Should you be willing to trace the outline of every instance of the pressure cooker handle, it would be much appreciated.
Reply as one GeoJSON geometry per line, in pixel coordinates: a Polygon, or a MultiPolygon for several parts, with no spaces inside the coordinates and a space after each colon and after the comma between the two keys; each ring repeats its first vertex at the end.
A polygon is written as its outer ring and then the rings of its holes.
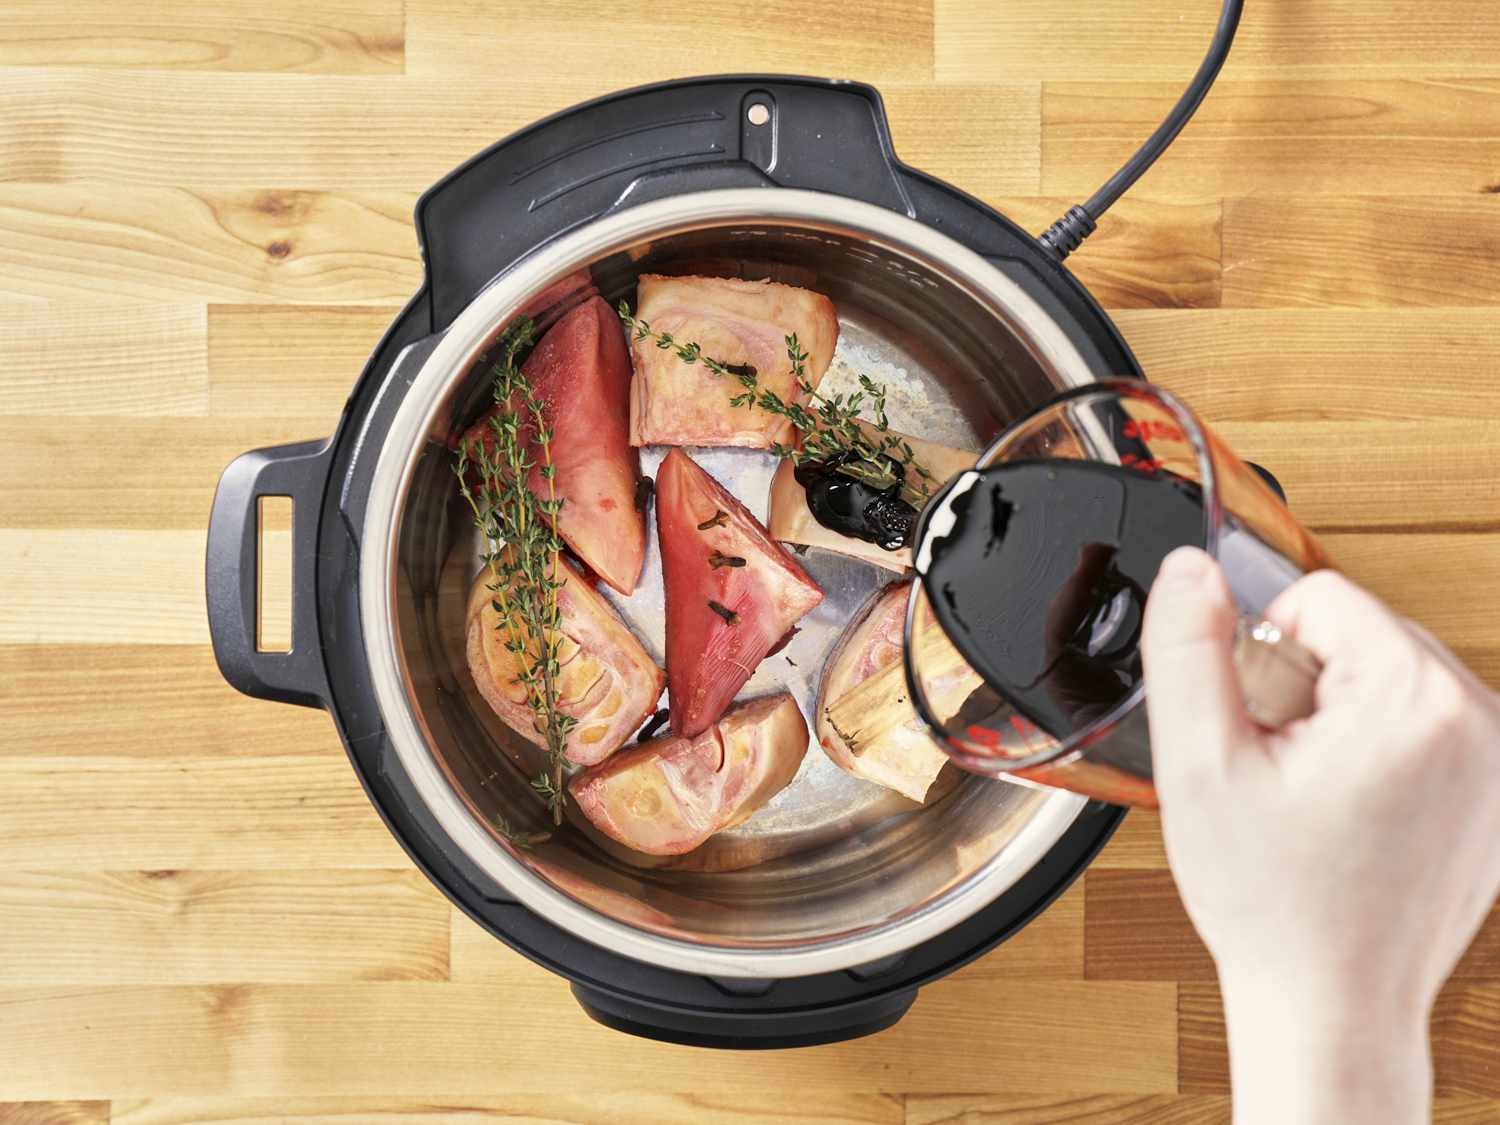
{"type": "Polygon", "coordinates": [[[241,455],[226,468],[218,483],[207,531],[206,592],[210,637],[219,669],[231,685],[249,696],[309,706],[323,706],[327,691],[316,613],[316,574],[318,511],[328,472],[331,442],[312,441],[255,450],[241,455]],[[292,642],[288,652],[260,652],[257,639],[260,544],[259,503],[262,497],[289,497],[292,502],[292,642]]]}
{"type": "MultiPolygon", "coordinates": [[[[841,1005],[773,1010],[703,1010],[653,1004],[637,998],[626,998],[575,983],[572,988],[575,998],[591,1018],[615,1030],[650,1039],[693,1046],[730,1049],[779,1049],[836,1043],[873,1034],[893,1025],[907,1013],[917,996],[915,989],[887,993],[841,1005]]],[[[782,987],[795,987],[795,981],[777,982],[782,987]]]]}
{"type": "Polygon", "coordinates": [[[682,80],[628,90],[568,109],[510,136],[476,156],[429,189],[418,202],[415,219],[426,267],[432,331],[441,331],[497,276],[546,240],[604,214],[668,195],[726,187],[789,187],[842,195],[914,215],[904,168],[894,155],[881,96],[873,87],[857,83],[797,77],[732,75],[682,80]]]}

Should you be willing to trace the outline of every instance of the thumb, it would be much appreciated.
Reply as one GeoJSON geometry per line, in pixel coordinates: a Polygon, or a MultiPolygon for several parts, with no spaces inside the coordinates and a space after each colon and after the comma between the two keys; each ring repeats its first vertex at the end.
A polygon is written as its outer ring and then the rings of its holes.
{"type": "Polygon", "coordinates": [[[1195,548],[1178,548],[1164,559],[1149,594],[1143,630],[1142,650],[1147,686],[1147,707],[1156,773],[1172,776],[1193,765],[1225,761],[1237,746],[1256,737],[1257,730],[1247,714],[1232,654],[1232,640],[1237,611],[1222,572],[1211,556],[1195,548]]]}

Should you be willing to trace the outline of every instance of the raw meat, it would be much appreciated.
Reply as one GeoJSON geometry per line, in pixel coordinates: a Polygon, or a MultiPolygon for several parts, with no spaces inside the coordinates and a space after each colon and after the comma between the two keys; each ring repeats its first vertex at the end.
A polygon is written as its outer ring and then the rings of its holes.
{"type": "MultiPolygon", "coordinates": [[[[795,332],[801,349],[807,353],[805,377],[815,388],[830,365],[838,337],[838,322],[832,301],[818,293],[769,281],[644,275],[639,278],[636,315],[658,332],[666,332],[679,342],[700,344],[703,354],[729,364],[748,364],[754,368],[760,385],[788,402],[802,400],[791,371],[785,337],[795,332]]],[[[650,339],[633,341],[634,372],[630,402],[630,436],[635,445],[676,445],[768,447],[774,442],[790,443],[794,435],[791,423],[779,415],[730,405],[730,399],[744,389],[737,381],[709,373],[701,364],[687,365],[673,352],[650,339]]]]}
{"type": "MultiPolygon", "coordinates": [[[[601,762],[622,745],[655,708],[666,678],[606,601],[574,568],[560,559],[562,587],[557,594],[562,635],[559,684],[560,710],[578,720],[567,741],[566,759],[582,766],[601,762]]],[[[517,657],[505,647],[510,637],[501,614],[495,607],[491,572],[484,570],[470,591],[467,613],[467,660],[480,694],[507,725],[540,746],[544,744],[523,686],[516,681],[517,657]]]]}
{"type": "Polygon", "coordinates": [[[841,736],[827,716],[827,708],[875,674],[900,662],[903,644],[903,627],[911,581],[893,584],[880,593],[868,612],[851,624],[827,660],[815,712],[817,737],[831,761],[851,774],[893,790],[919,803],[948,760],[904,695],[900,701],[905,719],[865,746],[853,749],[841,736]]]}
{"type": "Polygon", "coordinates": [[[669,736],[620,752],[602,765],[577,776],[569,786],[581,810],[598,829],[628,847],[651,855],[679,855],[697,848],[713,834],[743,822],[793,780],[808,747],[807,726],[792,696],[783,693],[741,704],[708,729],[693,737],[669,736]]]}
{"type": "MultiPolygon", "coordinates": [[[[644,560],[646,523],[635,497],[640,476],[639,453],[629,442],[627,422],[630,371],[629,356],[618,319],[603,300],[594,296],[565,315],[536,345],[522,367],[542,405],[544,418],[553,433],[549,454],[556,469],[555,490],[564,503],[557,521],[559,534],[576,555],[614,589],[628,596],[637,585],[644,560]]],[[[529,485],[539,497],[549,496],[539,449],[533,444],[530,457],[534,464],[529,485]]],[[[471,427],[462,440],[491,442],[490,421],[501,409],[498,405],[471,427]]]]}
{"type": "Polygon", "coordinates": [[[691,738],[717,721],[758,665],[800,619],[823,599],[822,592],[791,556],[738,501],[678,448],[666,456],[656,476],[656,505],[665,592],[666,648],[672,731],[691,738]]]}

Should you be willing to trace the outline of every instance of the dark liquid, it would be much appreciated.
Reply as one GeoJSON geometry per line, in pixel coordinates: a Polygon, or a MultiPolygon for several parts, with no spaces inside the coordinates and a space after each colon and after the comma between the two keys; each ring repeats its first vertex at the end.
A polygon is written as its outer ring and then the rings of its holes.
{"type": "Polygon", "coordinates": [[[989,722],[1004,703],[1062,741],[1128,699],[1143,677],[1138,644],[1146,595],[1163,558],[1176,547],[1204,543],[1204,516],[1199,485],[1175,476],[1085,461],[1048,460],[1007,463],[984,470],[978,482],[951,502],[955,523],[950,533],[933,540],[930,564],[922,580],[938,621],[993,692],[976,692],[956,720],[962,725],[989,722]]]}
{"type": "Polygon", "coordinates": [[[883,490],[840,472],[841,459],[828,462],[804,462],[795,469],[795,479],[804,489],[809,510],[820,524],[842,535],[874,543],[888,551],[897,551],[907,544],[918,513],[913,507],[901,499],[901,482],[905,470],[894,462],[890,463],[897,481],[883,490]]]}

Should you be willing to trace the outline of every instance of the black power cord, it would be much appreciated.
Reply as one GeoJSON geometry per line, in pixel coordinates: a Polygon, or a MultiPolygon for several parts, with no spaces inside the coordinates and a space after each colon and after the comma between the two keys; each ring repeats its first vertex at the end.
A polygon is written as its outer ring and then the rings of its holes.
{"type": "Polygon", "coordinates": [[[1175,139],[1197,110],[1219,73],[1230,51],[1242,13],[1243,0],[1225,0],[1214,36],[1206,56],[1192,81],[1168,116],[1132,157],[1082,206],[1073,206],[1038,239],[1061,262],[1095,230],[1097,221],[1151,166],[1175,139]]]}

